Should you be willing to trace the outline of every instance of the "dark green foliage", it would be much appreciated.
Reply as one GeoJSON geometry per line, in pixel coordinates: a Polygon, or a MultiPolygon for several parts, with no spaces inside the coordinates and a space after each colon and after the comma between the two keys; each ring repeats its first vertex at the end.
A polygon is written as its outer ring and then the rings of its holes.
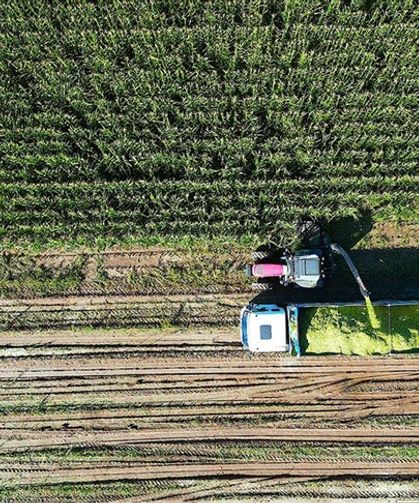
{"type": "Polygon", "coordinates": [[[36,2],[11,0],[0,5],[2,28],[0,36],[0,195],[1,233],[4,238],[45,239],[90,235],[163,234],[215,235],[276,234],[304,212],[331,218],[389,205],[409,208],[418,197],[417,157],[418,56],[416,46],[418,11],[410,1],[235,0],[201,0],[36,2]]]}

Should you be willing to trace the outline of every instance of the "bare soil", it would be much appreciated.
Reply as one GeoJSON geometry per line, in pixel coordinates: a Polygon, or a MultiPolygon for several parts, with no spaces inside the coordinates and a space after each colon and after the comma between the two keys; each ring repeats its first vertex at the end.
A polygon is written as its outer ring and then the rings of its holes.
{"type": "MultiPolygon", "coordinates": [[[[227,498],[254,501],[333,497],[335,502],[347,498],[395,498],[411,502],[419,500],[419,357],[413,354],[372,357],[311,356],[299,359],[276,355],[251,356],[242,350],[237,326],[240,308],[253,298],[241,267],[251,258],[242,250],[206,250],[199,253],[154,248],[99,252],[61,253],[8,257],[0,274],[0,376],[0,501],[53,502],[64,500],[60,491],[71,490],[79,501],[219,501],[227,498]],[[103,496],[113,486],[112,496],[103,496]]],[[[417,226],[376,225],[363,245],[372,249],[354,251],[354,259],[375,299],[391,294],[399,299],[417,297],[417,226]]],[[[325,289],[318,300],[358,299],[359,292],[345,271],[338,272],[336,282],[325,289]]],[[[280,290],[274,298],[298,301],[299,290],[280,290]]]]}
{"type": "Polygon", "coordinates": [[[203,294],[201,295],[145,296],[75,296],[26,299],[0,299],[0,329],[4,330],[46,327],[50,328],[94,326],[116,326],[121,327],[128,326],[158,326],[164,324],[187,326],[192,324],[197,325],[236,325],[241,307],[249,301],[249,296],[241,294],[227,295],[203,294]]]}
{"type": "Polygon", "coordinates": [[[389,221],[387,222],[383,222],[375,223],[369,234],[356,245],[357,249],[370,248],[392,248],[417,248],[419,245],[419,223],[407,222],[399,222],[389,221]]]}
{"type": "MultiPolygon", "coordinates": [[[[385,477],[413,483],[419,474],[418,452],[419,360],[418,356],[369,357],[304,357],[300,359],[275,355],[250,356],[238,348],[238,329],[171,329],[164,330],[101,330],[4,332],[0,336],[0,397],[1,407],[0,480],[5,491],[59,487],[63,484],[89,484],[94,487],[101,483],[153,484],[142,488],[142,501],[159,496],[181,501],[190,497],[221,497],[226,491],[231,495],[245,494],[249,483],[260,496],[269,488],[274,496],[284,494],[279,481],[288,479],[296,497],[307,495],[309,481],[346,480],[364,479],[378,482],[385,477]],[[167,486],[169,480],[184,484],[181,490],[167,486]]],[[[342,494],[357,495],[360,488],[347,489],[342,494]]],[[[417,495],[413,486],[409,486],[408,495],[417,495]]],[[[310,488],[311,494],[321,495],[321,490],[310,488]]]]}

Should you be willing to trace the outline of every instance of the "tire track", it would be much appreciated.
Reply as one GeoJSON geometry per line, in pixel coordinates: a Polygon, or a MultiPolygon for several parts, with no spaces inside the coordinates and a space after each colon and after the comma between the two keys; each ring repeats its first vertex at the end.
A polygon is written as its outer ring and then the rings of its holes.
{"type": "Polygon", "coordinates": [[[290,428],[284,429],[260,427],[256,428],[243,428],[218,426],[214,428],[193,428],[186,430],[182,428],[174,428],[144,429],[137,431],[111,432],[107,431],[89,432],[53,432],[26,432],[3,434],[0,449],[0,453],[12,453],[45,449],[76,448],[87,446],[101,447],[138,445],[162,443],[212,443],[221,441],[240,442],[248,441],[267,442],[291,442],[289,441],[328,443],[333,442],[355,444],[365,443],[372,444],[419,443],[419,428],[407,428],[403,430],[397,430],[385,428],[379,429],[320,429],[290,428]]]}
{"type": "MultiPolygon", "coordinates": [[[[238,330],[173,329],[168,332],[131,330],[127,332],[104,330],[98,333],[55,331],[40,333],[11,331],[0,335],[0,398],[1,404],[0,483],[7,488],[69,484],[129,481],[165,485],[158,493],[180,500],[206,497],[206,491],[215,497],[222,496],[234,478],[239,485],[235,490],[243,494],[286,494],[285,489],[278,490],[278,479],[303,480],[307,475],[319,479],[387,478],[413,480],[419,475],[418,463],[412,454],[419,444],[419,358],[415,355],[367,358],[334,356],[293,358],[288,356],[268,355],[251,356],[237,349],[238,330]],[[189,483],[189,488],[174,489],[164,483],[171,480],[189,483]],[[53,350],[50,354],[29,354],[24,351],[53,350]],[[270,488],[261,483],[272,481],[270,488]],[[93,348],[101,353],[88,352],[93,348]]],[[[314,494],[299,488],[294,494],[314,494]]],[[[152,496],[150,487],[145,497],[152,496]]]]}
{"type": "Polygon", "coordinates": [[[419,476],[419,462],[408,462],[399,464],[380,462],[367,463],[363,462],[321,462],[313,463],[301,462],[297,463],[281,462],[242,462],[240,463],[215,463],[209,464],[195,463],[158,465],[158,464],[130,466],[78,467],[66,466],[66,467],[50,465],[40,468],[35,468],[30,465],[20,466],[12,471],[7,465],[0,465],[0,481],[5,484],[11,484],[15,486],[37,484],[42,483],[47,485],[68,483],[107,482],[123,480],[150,480],[213,477],[224,477],[239,476],[243,477],[278,476],[306,476],[308,472],[313,477],[336,477],[349,476],[356,477],[361,473],[365,476],[371,476],[414,477],[419,476]]]}

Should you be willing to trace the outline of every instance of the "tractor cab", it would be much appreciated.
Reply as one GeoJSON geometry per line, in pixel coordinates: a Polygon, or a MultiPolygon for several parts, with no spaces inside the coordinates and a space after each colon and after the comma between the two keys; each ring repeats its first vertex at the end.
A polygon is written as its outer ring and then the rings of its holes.
{"type": "Polygon", "coordinates": [[[314,250],[310,251],[298,251],[290,259],[291,264],[292,276],[296,285],[305,288],[314,288],[320,286],[322,278],[322,272],[321,268],[324,261],[321,251],[314,250]]]}
{"type": "Polygon", "coordinates": [[[323,280],[325,276],[325,257],[322,250],[312,249],[308,250],[301,250],[294,253],[286,253],[280,256],[266,252],[256,252],[255,256],[256,262],[252,265],[246,266],[245,272],[250,277],[263,279],[266,281],[259,283],[253,283],[254,289],[268,289],[272,287],[275,279],[281,284],[285,286],[290,284],[294,284],[304,288],[314,288],[322,286],[323,280]]]}

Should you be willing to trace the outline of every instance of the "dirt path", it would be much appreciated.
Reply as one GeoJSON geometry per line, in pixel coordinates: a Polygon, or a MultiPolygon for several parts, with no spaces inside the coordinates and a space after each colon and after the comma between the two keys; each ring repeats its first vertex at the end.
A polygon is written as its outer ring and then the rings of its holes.
{"type": "MultiPolygon", "coordinates": [[[[165,330],[149,329],[3,332],[0,336],[0,482],[5,491],[25,490],[42,491],[41,500],[64,484],[74,487],[82,483],[94,488],[101,484],[135,484],[143,501],[156,499],[179,501],[239,494],[301,496],[309,494],[319,497],[328,493],[309,481],[333,479],[336,484],[362,479],[377,482],[387,477],[407,482],[405,494],[414,499],[418,493],[412,483],[419,474],[417,450],[419,443],[419,358],[414,355],[363,358],[330,356],[297,358],[274,355],[250,356],[240,349],[237,328],[170,329],[165,330]]],[[[350,484],[341,494],[366,494],[350,484]]]]}
{"type": "Polygon", "coordinates": [[[170,428],[142,429],[138,431],[125,431],[121,432],[103,431],[69,432],[63,431],[53,432],[25,431],[21,432],[5,431],[2,435],[0,454],[40,450],[44,449],[81,448],[88,446],[100,447],[121,446],[137,446],[146,444],[169,443],[175,443],[186,444],[198,442],[205,444],[223,441],[280,442],[288,442],[293,441],[330,443],[331,439],[335,442],[354,444],[367,443],[376,444],[419,443],[419,428],[408,428],[401,430],[385,428],[377,429],[366,428],[334,429],[321,429],[291,428],[285,429],[261,427],[248,428],[244,427],[227,427],[219,426],[210,428],[170,428]]]}
{"type": "Polygon", "coordinates": [[[241,294],[228,296],[224,295],[161,296],[95,297],[80,297],[76,296],[21,300],[0,299],[0,330],[35,328],[45,327],[50,328],[97,326],[157,326],[164,324],[187,326],[192,324],[197,325],[229,325],[236,324],[242,306],[248,302],[250,296],[241,294]]]}
{"type": "Polygon", "coordinates": [[[150,480],[213,477],[226,477],[230,476],[243,477],[268,476],[304,476],[308,473],[314,477],[328,477],[357,476],[361,473],[365,476],[392,476],[400,477],[405,476],[412,477],[419,476],[419,464],[415,461],[396,465],[392,463],[365,463],[359,462],[345,463],[341,462],[335,463],[276,463],[272,462],[258,463],[247,463],[197,464],[193,463],[183,464],[170,464],[146,466],[139,464],[127,464],[116,467],[111,465],[101,467],[91,466],[63,467],[57,466],[48,466],[40,468],[35,468],[31,465],[22,465],[10,472],[9,466],[0,465],[0,481],[17,485],[38,483],[55,484],[81,482],[107,482],[121,480],[150,480]]]}

